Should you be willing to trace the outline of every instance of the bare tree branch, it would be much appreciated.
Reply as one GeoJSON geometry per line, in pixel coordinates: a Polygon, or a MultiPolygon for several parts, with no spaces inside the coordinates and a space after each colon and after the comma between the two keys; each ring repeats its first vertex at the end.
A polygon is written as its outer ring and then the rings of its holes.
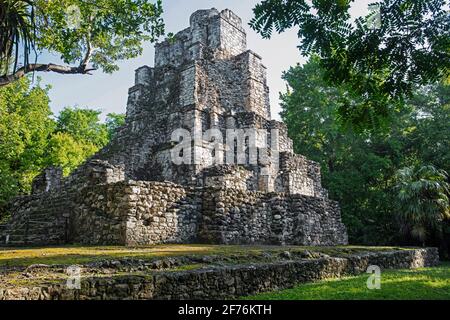
{"type": "MultiPolygon", "coordinates": [[[[27,66],[19,68],[15,73],[8,75],[0,76],[0,87],[6,85],[19,79],[23,77],[27,74],[33,72],[55,72],[61,74],[92,74],[89,72],[97,69],[93,68],[87,68],[87,65],[83,64],[77,67],[64,66],[49,63],[51,64],[28,64],[27,66]]],[[[88,56],[86,56],[86,62],[88,62],[88,56]]]]}

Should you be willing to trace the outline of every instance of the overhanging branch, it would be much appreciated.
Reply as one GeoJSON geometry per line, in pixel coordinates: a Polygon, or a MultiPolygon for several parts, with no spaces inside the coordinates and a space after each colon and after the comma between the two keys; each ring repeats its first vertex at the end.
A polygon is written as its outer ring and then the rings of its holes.
{"type": "Polygon", "coordinates": [[[15,73],[8,75],[0,76],[0,87],[11,83],[18,80],[23,77],[27,74],[33,72],[55,72],[61,74],[92,74],[89,72],[97,69],[91,68],[87,68],[86,64],[83,64],[77,67],[64,66],[60,65],[53,64],[30,64],[17,70],[15,73]]]}

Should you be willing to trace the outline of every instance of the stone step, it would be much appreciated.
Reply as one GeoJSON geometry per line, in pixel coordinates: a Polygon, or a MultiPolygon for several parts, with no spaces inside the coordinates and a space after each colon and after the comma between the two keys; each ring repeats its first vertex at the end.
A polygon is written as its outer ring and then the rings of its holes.
{"type": "MultiPolygon", "coordinates": [[[[27,234],[25,233],[31,234],[37,231],[41,231],[41,229],[45,229],[44,228],[41,228],[35,226],[37,225],[32,226],[31,224],[28,228],[24,227],[19,228],[15,228],[13,227],[10,229],[5,230],[5,232],[6,234],[9,230],[9,234],[27,234]]],[[[48,229],[49,228],[45,228],[46,229],[48,229]]]]}
{"type": "Polygon", "coordinates": [[[36,234],[43,234],[47,233],[47,230],[41,230],[31,229],[33,230],[28,230],[28,232],[25,231],[27,230],[14,230],[11,232],[5,232],[5,234],[9,234],[11,238],[11,236],[16,236],[23,237],[27,235],[29,237],[31,237],[36,234]]]}
{"type": "Polygon", "coordinates": [[[9,239],[7,243],[8,246],[21,245],[26,243],[25,238],[13,238],[9,237],[9,239]]]}
{"type": "Polygon", "coordinates": [[[4,245],[11,246],[19,246],[37,243],[42,243],[44,237],[45,241],[50,243],[61,243],[61,236],[57,231],[53,225],[55,219],[50,219],[46,216],[43,216],[43,219],[38,219],[34,216],[28,221],[28,216],[12,223],[0,225],[3,227],[0,231],[0,246],[4,245]],[[8,244],[5,243],[8,235],[8,244]]]}
{"type": "Polygon", "coordinates": [[[26,244],[26,242],[21,240],[19,241],[12,241],[10,239],[7,245],[12,247],[17,246],[24,246],[22,245],[26,244]]]}
{"type": "MultiPolygon", "coordinates": [[[[40,237],[32,238],[34,237],[12,237],[10,236],[8,241],[7,246],[20,246],[30,244],[37,244],[42,243],[42,238],[40,237]]],[[[65,242],[59,237],[49,237],[45,239],[45,243],[50,244],[50,243],[55,244],[61,244],[65,242]]],[[[5,237],[4,237],[0,239],[1,240],[0,245],[1,246],[5,245],[4,240],[5,242],[5,237]]]]}
{"type": "Polygon", "coordinates": [[[13,239],[18,238],[23,238],[25,237],[25,233],[7,233],[4,235],[9,235],[9,236],[10,239],[15,238],[13,239]]]}
{"type": "Polygon", "coordinates": [[[48,225],[53,223],[56,221],[53,219],[34,219],[34,218],[27,221],[16,222],[9,224],[15,229],[19,229],[26,228],[27,224],[28,226],[33,225],[33,226],[41,224],[42,225],[48,225]]]}
{"type": "Polygon", "coordinates": [[[46,213],[34,214],[34,213],[28,216],[29,219],[43,219],[41,218],[48,219],[53,219],[56,217],[52,214],[44,214],[46,213]]]}
{"type": "Polygon", "coordinates": [[[36,225],[46,225],[53,224],[53,221],[37,220],[31,220],[28,222],[31,226],[31,224],[36,225]]]}

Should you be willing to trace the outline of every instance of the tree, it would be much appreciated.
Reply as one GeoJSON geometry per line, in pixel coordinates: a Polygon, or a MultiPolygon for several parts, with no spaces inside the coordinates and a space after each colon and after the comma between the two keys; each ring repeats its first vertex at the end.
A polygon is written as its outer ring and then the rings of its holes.
{"type": "MultiPolygon", "coordinates": [[[[288,93],[281,94],[282,108],[281,117],[288,127],[289,136],[293,139],[295,151],[321,163],[323,181],[324,185],[329,189],[331,197],[339,201],[342,211],[343,219],[349,231],[349,235],[351,243],[382,244],[394,240],[394,222],[391,217],[393,198],[391,190],[392,186],[390,180],[400,162],[399,139],[391,139],[389,135],[381,131],[358,134],[350,130],[345,130],[341,128],[336,110],[338,98],[344,94],[342,88],[336,88],[328,84],[323,77],[324,69],[320,66],[320,57],[314,56],[305,64],[290,68],[283,76],[289,86],[288,93]]],[[[405,118],[399,115],[398,120],[405,118]]]]}
{"type": "Polygon", "coordinates": [[[6,202],[11,196],[21,192],[29,192],[32,180],[45,166],[47,142],[55,127],[55,122],[51,118],[51,111],[49,107],[48,88],[43,88],[38,84],[31,88],[30,79],[24,78],[0,90],[0,206],[6,202]]]}
{"type": "Polygon", "coordinates": [[[125,114],[122,114],[110,113],[108,114],[107,115],[106,122],[106,126],[108,131],[109,139],[110,140],[114,137],[118,129],[124,125],[125,123],[125,114]]]}
{"type": "Polygon", "coordinates": [[[16,69],[19,55],[19,50],[18,43],[22,45],[22,51],[24,56],[24,60],[28,61],[28,56],[34,45],[34,42],[32,32],[35,28],[34,23],[34,7],[32,1],[0,0],[0,75],[6,74],[10,66],[14,62],[14,69],[16,69]]]}
{"type": "Polygon", "coordinates": [[[0,86],[8,84],[19,79],[28,73],[40,71],[49,71],[65,74],[89,74],[92,70],[100,69],[105,72],[110,73],[118,69],[117,61],[135,57],[142,53],[144,41],[156,41],[164,32],[164,26],[161,15],[163,11],[161,0],[152,3],[148,0],[59,0],[55,1],[41,0],[0,0],[0,72],[0,86]],[[60,54],[61,58],[66,65],[59,65],[51,63],[34,63],[30,57],[38,58],[40,52],[45,51],[60,54]]]}
{"type": "Polygon", "coordinates": [[[100,112],[95,110],[74,108],[68,107],[62,110],[55,121],[49,106],[48,87],[42,88],[38,81],[33,87],[29,78],[25,77],[7,86],[0,88],[0,217],[3,206],[14,196],[30,192],[33,179],[47,166],[62,166],[65,176],[107,144],[115,128],[123,123],[124,115],[118,114],[109,114],[105,123],[101,123],[99,118],[100,112]]]}
{"type": "MultiPolygon", "coordinates": [[[[282,118],[287,125],[289,134],[293,141],[295,151],[319,162],[322,167],[323,184],[330,191],[330,197],[339,201],[344,222],[348,228],[350,243],[369,244],[409,244],[398,233],[399,225],[395,214],[401,211],[396,187],[397,183],[396,174],[401,168],[429,164],[448,171],[450,124],[449,93],[450,87],[440,84],[417,88],[410,99],[394,114],[389,131],[379,130],[357,133],[351,130],[346,130],[339,124],[340,118],[336,110],[337,98],[344,93],[342,87],[334,87],[324,80],[320,57],[312,56],[307,63],[290,68],[283,76],[289,85],[286,93],[281,94],[282,118]]],[[[436,239],[433,245],[443,244],[436,239]]],[[[450,232],[444,233],[447,238],[450,232]]]]}
{"type": "Polygon", "coordinates": [[[64,175],[67,175],[81,164],[87,159],[93,155],[106,145],[114,135],[117,128],[124,124],[125,118],[125,114],[108,113],[105,123],[101,123],[99,118],[101,111],[96,110],[65,107],[60,113],[57,119],[55,132],[51,137],[49,143],[49,155],[47,161],[48,165],[55,165],[63,168],[64,175]]]}
{"type": "Polygon", "coordinates": [[[430,164],[447,172],[450,172],[450,132],[450,85],[437,84],[424,87],[418,89],[409,102],[413,107],[414,111],[412,117],[412,121],[406,148],[407,154],[413,155],[417,160],[413,165],[419,165],[422,163],[430,164]]]}
{"type": "Polygon", "coordinates": [[[294,26],[299,27],[298,35],[301,42],[299,46],[303,55],[318,54],[325,78],[334,87],[341,86],[347,94],[340,96],[336,107],[344,122],[359,130],[377,128],[384,125],[389,118],[413,92],[415,87],[433,83],[448,78],[450,67],[450,21],[446,10],[447,0],[384,0],[373,4],[374,11],[367,18],[360,18],[351,23],[349,11],[352,1],[348,0],[333,1],[327,0],[307,1],[303,0],[264,0],[254,8],[255,17],[249,24],[265,38],[270,37],[273,31],[281,32],[294,26]]]}
{"type": "Polygon", "coordinates": [[[109,134],[107,126],[101,123],[99,118],[101,111],[68,107],[65,107],[60,113],[57,119],[57,126],[56,128],[57,132],[61,132],[69,134],[73,138],[78,141],[82,141],[90,143],[94,145],[98,148],[104,147],[109,142],[109,134]]]}
{"type": "Polygon", "coordinates": [[[450,218],[450,200],[449,202],[450,190],[449,185],[446,181],[448,177],[447,173],[432,166],[424,166],[420,167],[407,167],[398,171],[397,178],[397,183],[398,197],[400,204],[400,209],[397,213],[404,233],[409,233],[424,245],[430,231],[435,231],[442,236],[443,226],[443,221],[450,218]]]}
{"type": "Polygon", "coordinates": [[[57,132],[51,136],[48,147],[49,153],[47,160],[49,165],[59,166],[63,169],[63,173],[66,177],[71,171],[75,169],[87,159],[98,151],[99,149],[96,145],[82,139],[77,139],[68,133],[66,132],[57,132]]]}

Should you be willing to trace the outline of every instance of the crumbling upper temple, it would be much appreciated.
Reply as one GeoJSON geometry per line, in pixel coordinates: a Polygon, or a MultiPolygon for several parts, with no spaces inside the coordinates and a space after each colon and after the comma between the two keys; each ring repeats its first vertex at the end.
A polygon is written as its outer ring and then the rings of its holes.
{"type": "Polygon", "coordinates": [[[271,119],[266,70],[259,55],[247,49],[246,38],[241,19],[229,10],[198,10],[191,15],[189,27],[177,33],[174,37],[156,45],[154,67],[144,66],[136,70],[134,86],[130,88],[127,106],[126,123],[117,133],[110,144],[67,177],[57,168],[48,168],[34,180],[33,194],[16,198],[10,205],[11,219],[1,232],[0,245],[20,245],[68,243],[137,245],[141,244],[202,242],[206,243],[335,245],[347,243],[346,229],[342,223],[338,204],[328,198],[327,192],[322,188],[319,165],[294,152],[284,124],[271,119]]]}

